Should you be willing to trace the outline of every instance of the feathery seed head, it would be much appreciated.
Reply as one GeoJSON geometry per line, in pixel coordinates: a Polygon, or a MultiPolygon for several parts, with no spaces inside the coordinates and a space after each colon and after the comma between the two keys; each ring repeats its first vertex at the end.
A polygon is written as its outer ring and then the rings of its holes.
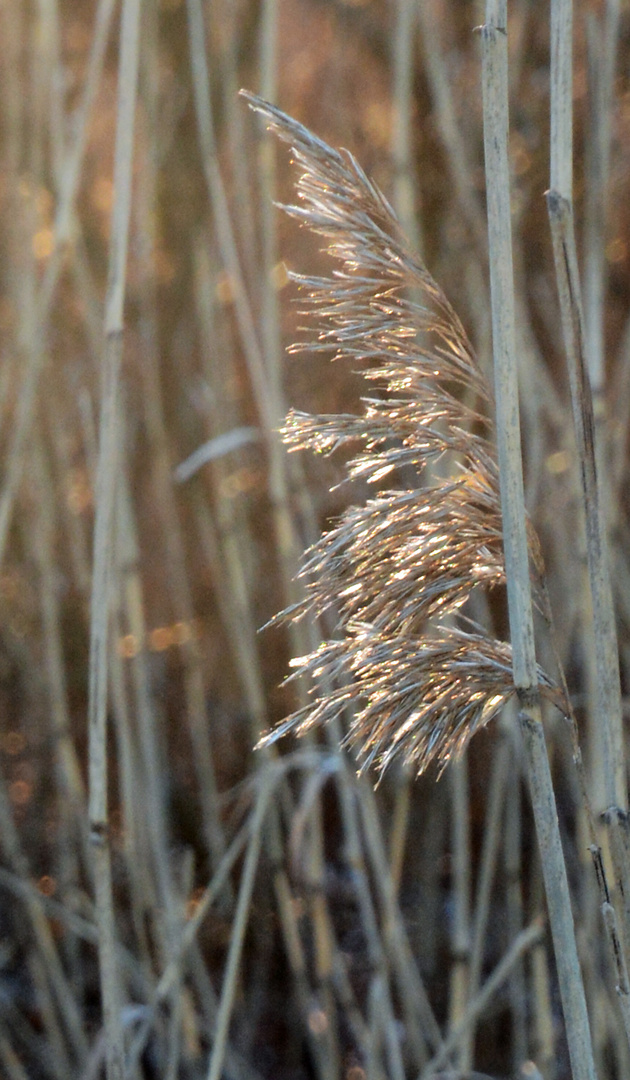
{"type": "MultiPolygon", "coordinates": [[[[408,251],[392,208],[352,156],[331,148],[286,114],[251,94],[241,92],[290,148],[301,171],[296,187],[301,204],[283,209],[326,240],[328,253],[339,264],[330,277],[293,277],[306,295],[305,308],[315,330],[313,340],[291,347],[291,352],[335,350],[335,359],[351,360],[369,382],[378,383],[382,396],[365,397],[363,415],[311,415],[291,410],[282,434],[291,450],[307,448],[326,455],[348,445],[355,451],[346,467],[348,477],[380,486],[386,477],[395,485],[347,511],[306,553],[300,575],[305,581],[305,598],[276,618],[316,617],[334,609],[337,634],[310,655],[293,660],[291,678],[309,676],[311,701],[265,737],[268,742],[291,730],[298,734],[346,715],[347,738],[364,766],[375,765],[382,771],[396,758],[423,771],[434,758],[442,768],[514,695],[510,647],[476,628],[455,625],[473,589],[490,589],[505,582],[498,472],[488,415],[493,398],[459,318],[423,264],[408,251]],[[410,474],[418,481],[409,489],[410,474]]],[[[561,693],[540,669],[540,689],[562,707],[561,693]]],[[[542,561],[535,534],[530,528],[533,566],[540,572],[542,561]]]]}

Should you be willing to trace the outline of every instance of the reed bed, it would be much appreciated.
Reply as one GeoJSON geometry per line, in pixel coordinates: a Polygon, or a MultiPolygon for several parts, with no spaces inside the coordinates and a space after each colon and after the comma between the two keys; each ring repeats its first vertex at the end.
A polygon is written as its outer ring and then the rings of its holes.
{"type": "Polygon", "coordinates": [[[0,404],[0,702],[0,1074],[14,1080],[197,1080],[616,1079],[630,1074],[630,881],[624,724],[630,636],[626,503],[629,380],[627,14],[617,2],[506,2],[292,0],[45,3],[1,7],[2,261],[0,404]]]}

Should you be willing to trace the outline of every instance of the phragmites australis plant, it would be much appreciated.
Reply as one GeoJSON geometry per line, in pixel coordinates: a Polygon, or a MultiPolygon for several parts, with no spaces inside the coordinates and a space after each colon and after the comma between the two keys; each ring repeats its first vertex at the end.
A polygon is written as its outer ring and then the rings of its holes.
{"type": "Polygon", "coordinates": [[[542,724],[541,697],[549,697],[568,715],[568,698],[535,661],[530,597],[548,616],[541,555],[534,530],[524,517],[516,377],[513,362],[514,335],[507,161],[506,4],[488,4],[488,22],[482,29],[484,49],[484,120],[498,450],[493,439],[493,396],[459,318],[423,263],[409,251],[392,208],[349,153],[333,149],[271,104],[246,92],[245,97],[290,148],[301,173],[296,185],[300,205],[285,207],[289,214],[326,239],[328,252],[337,265],[330,277],[293,276],[304,296],[313,334],[292,352],[321,351],[351,363],[376,390],[363,399],[363,415],[310,415],[292,410],[282,432],[288,447],[328,454],[347,448],[346,476],[373,484],[376,494],[359,505],[351,505],[306,553],[301,570],[305,597],[277,617],[286,621],[309,615],[335,627],[312,654],[292,660],[293,677],[310,677],[309,700],[264,738],[263,742],[345,718],[345,738],[364,766],[373,765],[381,772],[396,759],[422,772],[433,761],[440,769],[516,696],[574,1080],[595,1080],[593,1050],[554,795],[542,724]],[[512,645],[498,640],[473,620],[472,595],[506,585],[512,645]]]}
{"type": "MultiPolygon", "coordinates": [[[[333,609],[336,633],[309,655],[293,660],[294,677],[311,676],[310,701],[282,723],[266,738],[275,739],[287,732],[299,733],[347,714],[347,740],[357,751],[361,763],[383,770],[396,758],[422,772],[434,759],[441,768],[515,695],[510,645],[493,638],[467,616],[465,606],[474,590],[489,590],[505,583],[498,468],[493,443],[492,394],[459,317],[424,265],[408,249],[391,206],[349,153],[336,151],[272,105],[246,92],[249,103],[290,147],[301,174],[296,186],[301,205],[284,207],[289,214],[326,239],[328,252],[338,264],[330,277],[291,276],[300,288],[315,332],[309,341],[292,347],[291,352],[334,351],[335,359],[348,360],[376,390],[364,399],[364,415],[311,415],[291,410],[282,432],[288,447],[328,454],[347,446],[354,452],[346,464],[348,478],[374,484],[375,496],[351,507],[307,552],[301,570],[306,596],[278,618],[317,617],[333,609]]],[[[560,688],[539,668],[539,690],[564,707],[560,688]]],[[[532,527],[528,532],[533,578],[539,581],[543,565],[532,527]]]]}

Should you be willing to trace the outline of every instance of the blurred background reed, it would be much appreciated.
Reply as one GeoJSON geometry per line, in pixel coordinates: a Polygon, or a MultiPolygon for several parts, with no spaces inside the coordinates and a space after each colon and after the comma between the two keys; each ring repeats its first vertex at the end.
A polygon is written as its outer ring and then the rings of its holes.
{"type": "MultiPolygon", "coordinates": [[[[569,1065],[520,745],[511,714],[495,722],[441,778],[390,771],[377,789],[338,748],[338,733],[254,754],[259,735],[300,704],[301,688],[281,685],[290,659],[315,647],[319,629],[302,623],[257,630],[301,594],[294,577],[302,551],[358,493],[335,485],[343,473],[335,460],[288,454],[276,434],[289,405],[321,413],[358,411],[362,387],[355,373],[319,355],[286,357],[302,323],[286,268],[313,274],[331,270],[317,240],[277,213],[273,200],[291,201],[294,175],[287,156],[236,95],[242,85],[275,102],[333,145],[348,148],[390,199],[411,242],[456,309],[488,373],[491,358],[479,41],[483,4],[458,0],[161,0],[12,2],[1,5],[0,321],[0,1073],[13,1080],[115,1077],[252,1080],[400,1080],[421,1075],[567,1078],[569,1065]]],[[[576,708],[594,810],[606,809],[597,729],[585,542],[544,190],[549,186],[549,12],[546,4],[512,0],[510,15],[512,197],[524,460],[528,507],[541,537],[560,653],[576,708]]],[[[630,597],[627,460],[630,413],[630,12],[611,1],[576,0],[574,46],[575,208],[624,693],[630,664],[630,597]]],[[[606,945],[566,724],[550,711],[547,730],[600,1079],[629,1075],[630,1058],[606,945]]]]}

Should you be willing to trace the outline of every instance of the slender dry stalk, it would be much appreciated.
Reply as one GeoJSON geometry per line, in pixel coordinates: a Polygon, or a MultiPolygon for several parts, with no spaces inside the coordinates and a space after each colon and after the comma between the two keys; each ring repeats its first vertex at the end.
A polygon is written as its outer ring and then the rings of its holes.
{"type": "MultiPolygon", "coordinates": [[[[547,199],[564,342],[567,361],[586,525],[586,546],[593,619],[594,700],[595,740],[602,743],[604,787],[612,857],[620,898],[628,893],[630,878],[623,838],[628,794],[625,763],[618,648],[604,509],[598,478],[598,451],[593,389],[601,392],[603,386],[601,304],[596,292],[603,289],[603,275],[598,247],[603,242],[593,219],[593,200],[601,200],[603,217],[604,190],[590,192],[591,213],[588,224],[587,278],[590,313],[590,340],[587,336],[582,301],[573,212],[572,131],[573,127],[571,25],[571,5],[564,0],[554,0],[552,7],[552,37],[551,100],[552,133],[562,125],[566,130],[551,154],[550,185],[547,199]],[[595,287],[592,263],[598,266],[599,282],[595,287]]],[[[630,992],[626,958],[620,946],[615,914],[605,890],[602,912],[617,973],[618,997],[627,1039],[630,1044],[630,992]]],[[[614,3],[608,15],[614,30],[617,16],[614,3]]],[[[611,64],[613,41],[608,43],[606,63],[611,64]]],[[[603,184],[607,166],[603,160],[599,182],[603,184]]],[[[607,159],[606,131],[602,151],[607,159]]],[[[604,81],[605,85],[613,78],[610,71],[604,81]]],[[[626,937],[629,927],[626,910],[626,937]]]]}
{"type": "Polygon", "coordinates": [[[35,990],[35,998],[43,1019],[46,1038],[54,1049],[55,1071],[61,1080],[65,1070],[72,1072],[71,1061],[82,1064],[87,1056],[87,1041],[70,981],[67,976],[44,908],[43,899],[36,889],[30,888],[31,869],[23,848],[12,816],[9,798],[3,781],[0,785],[0,835],[2,839],[1,849],[3,861],[12,874],[15,884],[19,883],[25,887],[23,894],[26,916],[28,920],[30,945],[27,957],[29,970],[35,990]],[[64,1032],[69,1036],[67,1045],[64,1032]]]}
{"type": "MultiPolygon", "coordinates": [[[[603,736],[605,793],[608,806],[627,807],[627,790],[624,763],[618,652],[606,537],[598,485],[594,417],[573,219],[572,192],[572,104],[571,4],[558,0],[552,6],[552,146],[550,188],[547,196],[563,332],[567,360],[586,520],[587,552],[594,624],[593,646],[596,674],[597,727],[603,736]],[[558,139],[554,145],[554,130],[558,139]]],[[[595,377],[602,382],[599,369],[595,377]]]]}
{"type": "Polygon", "coordinates": [[[391,146],[394,174],[392,203],[397,216],[414,250],[422,250],[420,218],[416,208],[416,187],[412,165],[412,92],[414,69],[414,43],[417,5],[410,0],[397,0],[392,62],[393,68],[393,80],[392,101],[393,109],[391,146]]]}
{"type": "Polygon", "coordinates": [[[374,790],[360,777],[357,793],[358,806],[366,838],[367,855],[377,888],[384,926],[383,936],[386,953],[392,955],[396,982],[405,1017],[405,1022],[411,1038],[419,1038],[423,1049],[425,1043],[434,1051],[439,1051],[444,1043],[425,989],[412,955],[408,935],[396,903],[393,883],[387,872],[387,859],[378,819],[374,790]]]}
{"type": "MultiPolygon", "coordinates": [[[[514,940],[523,928],[523,912],[524,908],[522,850],[522,804],[519,763],[515,748],[516,733],[513,728],[511,734],[511,760],[509,796],[506,800],[504,830],[502,842],[503,850],[503,874],[506,890],[506,909],[508,940],[514,940]]],[[[510,1000],[512,1021],[512,1063],[515,1071],[527,1057],[528,1036],[527,1000],[524,967],[522,962],[515,966],[511,976],[508,992],[510,1000]]]]}
{"type": "Polygon", "coordinates": [[[38,439],[32,451],[32,471],[36,493],[33,515],[32,539],[34,560],[39,572],[45,652],[45,669],[50,701],[51,725],[57,745],[57,766],[60,794],[67,831],[66,839],[72,851],[73,874],[68,880],[77,880],[79,875],[74,863],[79,852],[89,872],[88,838],[85,817],[86,795],[80,764],[75,747],[70,737],[70,719],[66,673],[63,657],[62,621],[59,600],[54,585],[54,530],[55,516],[52,496],[53,484],[42,445],[38,439]]]}
{"type": "Polygon", "coordinates": [[[244,943],[245,932],[250,915],[251,901],[263,837],[263,824],[274,786],[275,772],[272,768],[261,778],[261,787],[252,822],[250,837],[231,935],[230,947],[227,962],[212,1051],[207,1075],[209,1080],[217,1080],[222,1075],[228,1036],[228,1031],[239,975],[239,969],[244,943]]]}
{"type": "Polygon", "coordinates": [[[112,245],[105,319],[105,343],[103,355],[99,452],[96,481],[93,579],[92,588],[88,717],[89,735],[89,816],[93,851],[102,1002],[106,1039],[107,1080],[121,1080],[124,1075],[124,1054],[116,939],[114,922],[110,848],[108,832],[107,767],[107,708],[109,669],[110,617],[113,592],[113,547],[118,469],[117,451],[121,436],[118,400],[123,343],[123,315],[130,214],[135,112],[139,49],[140,0],[126,0],[123,6],[120,37],[119,97],[114,174],[114,200],[112,216],[112,245]]]}
{"type": "Polygon", "coordinates": [[[485,982],[479,993],[469,1005],[458,1026],[449,1036],[440,1052],[422,1074],[422,1080],[428,1080],[435,1075],[435,1071],[446,1063],[450,1054],[466,1038],[469,1029],[483,1012],[488,1003],[510,976],[514,967],[522,958],[540,939],[543,933],[542,921],[537,919],[521,932],[512,944],[509,952],[505,955],[485,982]]]}
{"type": "MultiPolygon", "coordinates": [[[[42,338],[52,298],[63,263],[62,257],[67,240],[87,139],[88,126],[101,77],[104,57],[115,0],[100,0],[96,15],[95,32],[86,82],[76,118],[75,137],[59,180],[61,189],[58,214],[55,222],[56,246],[53,257],[48,264],[45,277],[37,296],[28,274],[22,284],[22,289],[32,287],[33,292],[20,298],[25,307],[22,324],[27,336],[26,358],[7,460],[8,464],[0,496],[0,562],[4,561],[9,533],[17,494],[22,478],[27,440],[36,410],[37,391],[43,363],[42,338]],[[38,318],[34,321],[29,317],[32,311],[38,311],[38,318]]],[[[28,251],[29,245],[25,229],[22,246],[28,251]]]]}
{"type": "Polygon", "coordinates": [[[465,141],[463,132],[457,121],[457,110],[451,83],[448,77],[448,60],[444,53],[440,37],[440,20],[434,5],[425,3],[417,5],[417,16],[420,26],[420,43],[423,55],[425,75],[429,83],[432,101],[437,115],[437,130],[446,152],[446,161],[458,206],[480,254],[486,250],[487,241],[482,209],[478,195],[467,179],[471,174],[470,153],[465,141]]]}
{"type": "MultiPolygon", "coordinates": [[[[587,25],[589,87],[589,136],[586,142],[586,204],[585,227],[584,302],[589,371],[594,393],[602,396],[604,388],[604,321],[607,275],[605,252],[610,158],[614,81],[619,42],[620,0],[608,0],[599,18],[593,12],[589,14],[587,25]]],[[[603,395],[598,402],[601,406],[597,416],[604,435],[606,412],[603,395]]]]}
{"type": "MultiPolygon", "coordinates": [[[[153,458],[153,501],[164,547],[165,580],[173,621],[180,621],[190,628],[193,624],[195,606],[187,569],[185,537],[173,483],[171,454],[159,368],[160,348],[158,305],[153,269],[158,242],[154,207],[157,202],[157,177],[156,162],[159,156],[159,109],[155,70],[159,65],[147,54],[142,88],[147,117],[148,148],[139,161],[142,172],[137,199],[137,239],[142,256],[139,261],[144,273],[142,334],[144,341],[145,359],[142,366],[144,418],[153,458]]],[[[225,851],[225,840],[217,811],[217,793],[216,770],[208,736],[210,721],[206,705],[203,672],[197,643],[192,632],[180,650],[185,669],[184,681],[185,713],[202,800],[203,825],[208,849],[215,863],[225,851]]]]}
{"type": "MultiPolygon", "coordinates": [[[[260,422],[262,441],[268,457],[269,472],[268,479],[269,495],[273,513],[274,532],[285,597],[292,597],[294,593],[293,579],[300,549],[296,525],[291,512],[289,493],[289,479],[284,458],[276,438],[277,426],[285,410],[278,367],[278,346],[276,316],[268,291],[265,297],[264,342],[260,340],[246,286],[246,281],[239,254],[226,189],[219,164],[210,91],[210,75],[204,48],[205,28],[202,8],[198,0],[187,0],[189,39],[200,147],[217,234],[219,252],[233,289],[236,320],[260,422]],[[266,356],[263,345],[270,351],[266,356]]],[[[264,243],[266,257],[272,256],[275,244],[273,234],[266,224],[264,243]]],[[[265,182],[268,186],[273,180],[272,171],[266,169],[265,182]]],[[[264,18],[273,20],[273,12],[269,10],[264,18]]],[[[291,629],[291,634],[298,640],[298,630],[291,629]]],[[[264,272],[269,273],[273,268],[266,266],[264,272]]]]}
{"type": "MultiPolygon", "coordinates": [[[[370,1001],[379,1000],[379,1022],[385,1027],[387,1048],[387,1074],[399,1075],[402,1068],[400,1039],[388,1037],[396,1030],[393,996],[390,989],[393,972],[383,937],[379,931],[378,912],[369,887],[369,876],[363,847],[360,836],[360,819],[357,797],[360,793],[355,778],[343,764],[339,771],[343,781],[342,794],[346,794],[349,805],[344,815],[344,821],[349,860],[354,869],[354,886],[367,938],[369,959],[374,973],[370,988],[370,1001]],[[347,812],[354,809],[356,813],[347,812]]],[[[424,1040],[417,1038],[417,1028],[413,1021],[408,1023],[409,1039],[418,1067],[422,1066],[426,1060],[424,1040]]],[[[373,849],[375,842],[382,853],[382,846],[371,832],[366,845],[373,849]]],[[[431,1024],[421,1029],[437,1031],[437,1027],[429,1010],[431,1024]]],[[[372,1050],[374,1054],[374,1033],[370,1024],[372,1050]]]]}
{"type": "MultiPolygon", "coordinates": [[[[195,506],[199,537],[208,565],[216,567],[217,601],[229,639],[255,741],[266,725],[267,705],[265,699],[263,678],[255,631],[255,618],[252,610],[247,564],[247,553],[251,551],[252,542],[243,506],[225,496],[230,468],[223,455],[216,454],[210,472],[210,484],[214,499],[215,513],[211,514],[205,497],[195,499],[195,506]]],[[[229,348],[229,342],[221,337],[221,328],[212,289],[212,272],[205,246],[199,245],[196,255],[195,294],[202,344],[202,353],[206,359],[205,373],[208,386],[221,387],[220,366],[212,351],[212,343],[221,340],[220,352],[222,363],[229,348]]],[[[209,447],[230,449],[235,444],[226,441],[239,432],[253,442],[259,439],[258,429],[243,427],[234,405],[217,390],[211,401],[208,418],[209,447]],[[227,425],[228,433],[221,434],[227,425]]]]}
{"type": "Polygon", "coordinates": [[[187,922],[182,933],[177,955],[170,959],[153,993],[153,998],[145,1018],[131,1045],[129,1056],[130,1069],[135,1067],[140,1056],[146,1045],[160,1005],[171,995],[182,977],[182,967],[187,961],[189,954],[192,950],[203,921],[212,905],[225,890],[230,872],[246,846],[251,828],[251,821],[248,819],[238,832],[222,859],[211,880],[205,889],[193,916],[187,922]]]}
{"type": "MultiPolygon", "coordinates": [[[[474,900],[474,915],[472,920],[470,952],[470,971],[467,990],[469,1000],[473,1000],[479,988],[486,943],[489,935],[491,896],[496,871],[501,839],[501,830],[504,804],[510,770],[513,765],[511,750],[506,731],[503,731],[500,744],[493,762],[489,789],[477,888],[474,900]]],[[[474,1025],[468,1041],[471,1055],[474,1036],[474,1025]]],[[[521,930],[519,926],[516,932],[508,940],[513,940],[521,930]]],[[[520,1060],[524,1060],[525,1055],[521,1053],[520,1060]]]]}
{"type": "MultiPolygon", "coordinates": [[[[269,392],[275,408],[282,408],[283,395],[280,358],[282,351],[279,324],[277,288],[274,281],[278,259],[276,216],[273,212],[273,203],[276,197],[276,166],[275,149],[269,140],[260,143],[258,157],[261,203],[262,278],[262,308],[261,315],[262,337],[266,360],[266,366],[273,384],[269,392]]],[[[278,0],[265,0],[262,6],[260,38],[260,86],[262,96],[268,99],[276,98],[277,68],[278,0]]]]}
{"type": "Polygon", "coordinates": [[[39,306],[39,316],[42,322],[46,319],[63,267],[72,230],[73,217],[89,135],[89,127],[102,77],[106,51],[109,39],[113,16],[116,5],[115,0],[99,0],[95,16],[93,36],[83,91],[73,119],[73,137],[64,162],[58,173],[57,179],[59,190],[54,226],[55,246],[52,256],[47,265],[42,285],[39,306]]]}
{"type": "MultiPolygon", "coordinates": [[[[127,476],[123,474],[120,484],[117,524],[118,558],[125,631],[136,644],[136,652],[129,662],[133,697],[126,711],[134,714],[138,748],[135,768],[130,768],[138,815],[143,810],[146,823],[143,854],[151,869],[146,875],[129,874],[131,879],[154,878],[154,902],[144,908],[155,911],[157,921],[161,926],[161,950],[164,968],[178,951],[181,919],[170,850],[166,808],[168,804],[165,772],[157,738],[157,719],[150,692],[146,629],[142,586],[138,570],[139,547],[127,476]],[[138,785],[142,794],[138,798],[138,785]]],[[[178,1034],[181,1023],[181,986],[173,989],[169,1003],[169,1023],[172,1036],[171,1043],[177,1050],[178,1034]]],[[[175,1075],[178,1053],[170,1053],[165,1070],[165,1080],[175,1075]]]]}
{"type": "MultiPolygon", "coordinates": [[[[453,763],[449,776],[451,793],[451,835],[453,888],[452,892],[453,914],[451,930],[451,949],[453,960],[450,975],[450,983],[448,1029],[450,1033],[457,1029],[464,1013],[469,992],[471,933],[471,895],[472,883],[470,783],[467,753],[453,763]]],[[[471,1067],[472,1046],[469,1039],[465,1039],[458,1049],[453,1063],[464,1072],[471,1067]]]]}

